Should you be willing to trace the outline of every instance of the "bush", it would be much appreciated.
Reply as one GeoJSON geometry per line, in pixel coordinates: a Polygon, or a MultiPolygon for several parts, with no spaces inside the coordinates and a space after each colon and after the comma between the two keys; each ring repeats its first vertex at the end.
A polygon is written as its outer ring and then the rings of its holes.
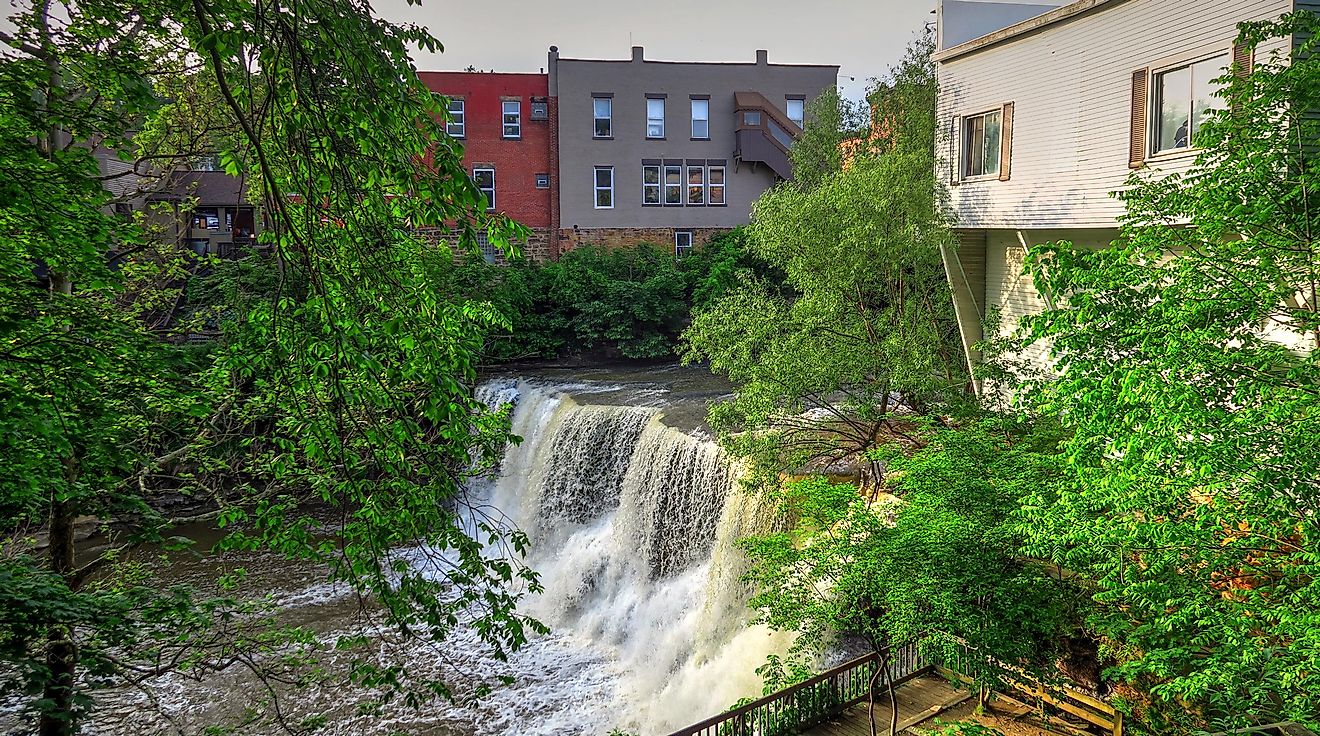
{"type": "Polygon", "coordinates": [[[745,232],[740,228],[717,237],[680,260],[668,248],[642,242],[626,248],[578,247],[552,263],[517,262],[506,267],[471,261],[460,265],[458,279],[463,289],[492,303],[512,323],[509,333],[489,336],[486,358],[493,361],[560,358],[587,353],[630,359],[664,359],[676,355],[677,338],[690,321],[690,314],[722,296],[750,274],[768,278],[770,271],[747,252],[745,232]]]}

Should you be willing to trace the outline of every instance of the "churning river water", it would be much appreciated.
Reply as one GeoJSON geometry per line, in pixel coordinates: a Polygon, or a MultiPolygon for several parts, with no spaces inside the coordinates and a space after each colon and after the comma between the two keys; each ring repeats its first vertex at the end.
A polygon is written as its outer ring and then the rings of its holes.
{"type": "MultiPolygon", "coordinates": [[[[282,622],[306,625],[327,645],[320,655],[329,671],[347,667],[349,657],[328,646],[342,635],[367,632],[379,662],[401,664],[411,673],[439,675],[458,685],[508,675],[513,681],[474,703],[429,702],[417,709],[397,702],[378,707],[361,706],[368,694],[331,677],[326,684],[292,691],[278,703],[286,723],[297,725],[318,712],[330,716],[316,734],[449,736],[606,734],[616,728],[645,736],[661,734],[718,713],[742,697],[760,694],[755,668],[787,642],[760,627],[749,627],[739,538],[766,529],[770,521],[757,500],[737,490],[737,469],[702,429],[706,403],[727,389],[694,372],[669,369],[498,377],[481,384],[478,395],[491,406],[513,404],[513,430],[524,442],[509,448],[497,476],[475,483],[470,494],[528,532],[532,546],[525,562],[540,574],[545,592],[525,599],[522,610],[552,628],[502,663],[485,652],[474,632],[462,630],[440,645],[401,639],[377,624],[354,594],[321,580],[322,572],[267,554],[227,554],[181,560],[160,573],[169,582],[205,583],[225,569],[243,567],[250,573],[249,587],[268,592],[282,622]]],[[[90,732],[102,736],[141,736],[159,733],[203,734],[207,726],[235,727],[268,692],[238,667],[201,679],[167,676],[105,698],[90,732]]],[[[428,549],[399,550],[415,568],[431,565],[428,549]]],[[[279,733],[266,720],[219,733],[279,733]]]]}

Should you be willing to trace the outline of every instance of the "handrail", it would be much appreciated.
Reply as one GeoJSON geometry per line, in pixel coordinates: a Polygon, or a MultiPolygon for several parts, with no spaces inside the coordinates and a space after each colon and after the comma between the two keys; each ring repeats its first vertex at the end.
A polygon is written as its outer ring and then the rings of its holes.
{"type": "MultiPolygon", "coordinates": [[[[821,722],[867,699],[871,680],[878,666],[880,652],[872,652],[794,685],[674,732],[668,736],[785,736],[821,722]]],[[[922,656],[915,642],[885,648],[890,678],[895,686],[933,670],[935,665],[922,656]]]]}

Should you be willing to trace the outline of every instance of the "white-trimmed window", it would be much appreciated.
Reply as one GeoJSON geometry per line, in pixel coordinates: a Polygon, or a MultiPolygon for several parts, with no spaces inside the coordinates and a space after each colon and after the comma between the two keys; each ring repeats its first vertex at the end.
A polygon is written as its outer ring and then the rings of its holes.
{"type": "Polygon", "coordinates": [[[449,118],[446,123],[446,133],[452,137],[459,138],[465,138],[465,100],[461,98],[450,98],[448,105],[449,118]]]}
{"type": "Polygon", "coordinates": [[[1206,119],[1215,111],[1226,107],[1226,101],[1214,94],[1218,86],[1213,81],[1222,76],[1229,65],[1227,53],[1153,74],[1153,103],[1151,153],[1155,154],[1194,147],[1197,132],[1206,119]]]}
{"type": "Polygon", "coordinates": [[[1002,139],[1002,110],[995,110],[990,112],[965,117],[963,121],[962,170],[963,177],[968,178],[998,176],[1000,164],[1000,150],[1002,139]]]}
{"type": "Polygon", "coordinates": [[[503,100],[502,105],[503,138],[508,139],[519,139],[521,136],[521,100],[503,100]]]}
{"type": "Polygon", "coordinates": [[[647,122],[646,137],[653,139],[663,139],[665,135],[665,98],[647,97],[646,102],[647,122]]]}
{"type": "Polygon", "coordinates": [[[786,113],[788,118],[800,128],[802,128],[804,123],[805,101],[803,98],[786,98],[786,113]]]}
{"type": "Polygon", "coordinates": [[[689,231],[675,231],[675,254],[676,258],[682,258],[689,254],[692,249],[693,241],[693,234],[689,231]]]}
{"type": "Polygon", "coordinates": [[[550,175],[547,173],[539,173],[535,175],[535,188],[540,189],[550,189],[550,175]]]}
{"type": "Polygon", "coordinates": [[[644,206],[656,206],[661,204],[661,165],[643,165],[643,197],[642,202],[644,206]]]}
{"type": "Polygon", "coordinates": [[[665,194],[664,205],[683,205],[683,176],[682,167],[677,165],[665,165],[664,170],[665,194]]]}
{"type": "Polygon", "coordinates": [[[491,168],[473,168],[473,182],[486,198],[486,211],[494,211],[496,206],[496,182],[495,169],[491,168]]]}
{"type": "Polygon", "coordinates": [[[593,138],[612,138],[612,97],[592,97],[594,123],[593,138]]]}
{"type": "Polygon", "coordinates": [[[599,166],[594,168],[594,185],[595,209],[610,209],[614,207],[614,167],[605,167],[599,166]]]}
{"type": "Polygon", "coordinates": [[[705,204],[705,166],[688,165],[687,170],[687,195],[686,204],[690,206],[701,206],[705,204]]]}
{"type": "Polygon", "coordinates": [[[709,115],[709,108],[710,100],[706,98],[699,99],[695,98],[691,100],[691,138],[695,140],[704,140],[710,138],[709,115]]]}
{"type": "Polygon", "coordinates": [[[725,191],[726,184],[725,182],[726,170],[725,166],[710,166],[708,169],[708,204],[712,206],[726,206],[725,191]]]}

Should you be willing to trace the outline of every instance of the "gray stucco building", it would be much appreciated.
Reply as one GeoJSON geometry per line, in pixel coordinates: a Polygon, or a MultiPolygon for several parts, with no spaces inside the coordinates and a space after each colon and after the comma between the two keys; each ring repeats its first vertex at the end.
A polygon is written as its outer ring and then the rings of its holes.
{"type": "Polygon", "coordinates": [[[555,106],[552,163],[557,169],[557,238],[564,250],[581,243],[624,244],[643,240],[682,248],[705,241],[714,233],[747,223],[753,201],[780,178],[790,178],[786,149],[800,130],[805,105],[837,82],[838,66],[769,64],[766,51],[758,51],[754,63],[669,62],[644,59],[642,47],[633,47],[631,60],[562,59],[554,46],[549,56],[549,93],[555,106]]]}

